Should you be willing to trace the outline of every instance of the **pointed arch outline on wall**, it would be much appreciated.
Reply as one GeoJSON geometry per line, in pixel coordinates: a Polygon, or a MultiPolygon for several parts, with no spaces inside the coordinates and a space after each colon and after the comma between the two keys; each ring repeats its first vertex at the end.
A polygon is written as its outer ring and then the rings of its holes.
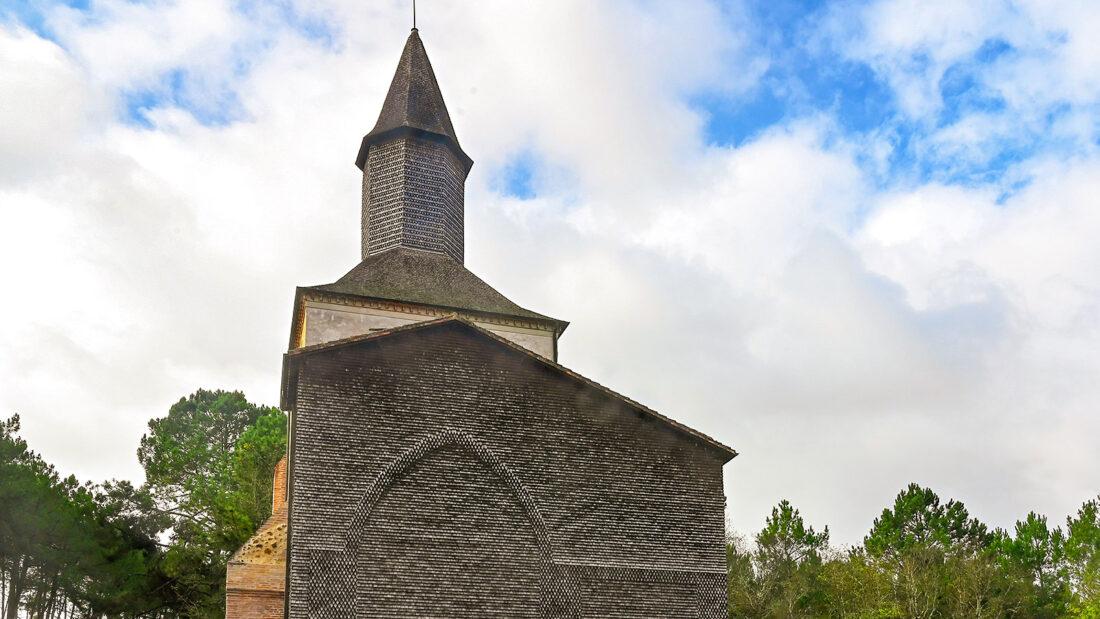
{"type": "Polygon", "coordinates": [[[548,528],[535,502],[519,479],[493,451],[472,436],[464,432],[448,429],[424,438],[387,464],[377,476],[358,503],[347,530],[344,547],[346,552],[357,552],[362,539],[362,534],[378,504],[388,491],[419,463],[433,453],[451,447],[458,447],[469,453],[505,484],[509,491],[522,508],[525,515],[531,522],[540,554],[546,561],[553,561],[548,528]]]}
{"type": "MultiPolygon", "coordinates": [[[[579,604],[574,579],[554,561],[549,530],[534,499],[504,461],[488,447],[467,433],[451,429],[447,429],[422,439],[387,464],[374,479],[357,504],[345,534],[343,549],[339,551],[323,551],[313,558],[312,580],[315,584],[310,596],[320,605],[327,605],[340,596],[337,592],[351,593],[357,570],[356,559],[367,527],[376,508],[391,488],[398,484],[416,465],[434,453],[447,448],[457,447],[472,455],[495,476],[502,481],[531,524],[539,556],[544,618],[573,618],[579,616],[579,604]]],[[[335,614],[319,613],[318,616],[347,616],[339,612],[335,614]]]]}

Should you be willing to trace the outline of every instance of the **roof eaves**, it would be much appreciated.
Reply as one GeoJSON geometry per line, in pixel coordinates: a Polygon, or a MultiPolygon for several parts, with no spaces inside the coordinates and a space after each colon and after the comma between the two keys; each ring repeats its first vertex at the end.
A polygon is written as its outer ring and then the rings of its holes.
{"type": "Polygon", "coordinates": [[[405,137],[417,138],[442,143],[453,151],[463,165],[466,174],[469,174],[474,162],[465,152],[454,137],[408,124],[407,124],[377,132],[372,131],[363,137],[355,163],[360,170],[364,170],[370,149],[372,145],[394,139],[405,137]]]}
{"type": "Polygon", "coordinates": [[[349,299],[367,299],[409,305],[435,308],[447,312],[466,314],[491,318],[517,318],[536,323],[543,323],[553,325],[558,335],[562,334],[570,324],[569,322],[547,316],[528,310],[526,315],[478,310],[447,305],[416,302],[383,296],[359,294],[331,289],[327,283],[322,285],[299,287],[297,294],[312,291],[349,299]]]}

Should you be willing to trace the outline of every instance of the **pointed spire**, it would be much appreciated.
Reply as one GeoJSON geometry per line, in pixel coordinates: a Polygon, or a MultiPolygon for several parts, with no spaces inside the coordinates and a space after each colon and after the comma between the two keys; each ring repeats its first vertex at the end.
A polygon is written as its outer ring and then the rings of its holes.
{"type": "Polygon", "coordinates": [[[364,166],[370,146],[398,135],[409,134],[439,140],[450,146],[464,163],[468,171],[473,162],[461,149],[433,70],[417,29],[414,27],[408,38],[377,122],[373,130],[364,137],[356,164],[361,170],[364,166]]]}

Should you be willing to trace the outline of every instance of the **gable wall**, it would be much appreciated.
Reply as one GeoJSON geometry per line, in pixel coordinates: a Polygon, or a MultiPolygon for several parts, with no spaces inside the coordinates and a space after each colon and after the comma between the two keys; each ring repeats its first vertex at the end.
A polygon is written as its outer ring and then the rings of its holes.
{"type": "MultiPolygon", "coordinates": [[[[423,321],[436,319],[453,312],[423,308],[422,312],[417,314],[366,307],[321,302],[307,299],[303,302],[305,306],[303,347],[320,344],[423,321]]],[[[554,335],[552,331],[490,323],[475,320],[474,323],[548,359],[556,360],[554,335]]]]}
{"type": "MultiPolygon", "coordinates": [[[[682,608],[697,608],[699,617],[724,617],[724,505],[720,456],[617,403],[458,326],[413,333],[306,359],[299,378],[292,453],[290,617],[344,616],[337,610],[323,611],[310,607],[311,574],[320,555],[343,552],[349,529],[362,532],[367,526],[356,522],[357,506],[381,472],[429,438],[445,431],[472,438],[500,468],[479,473],[489,480],[511,475],[538,515],[529,519],[533,532],[543,534],[556,578],[569,581],[575,610],[558,616],[611,616],[622,592],[662,591],[650,597],[650,616],[683,616],[682,608]]],[[[356,585],[335,585],[329,600],[347,596],[354,605],[356,585]]],[[[622,612],[626,614],[638,601],[626,595],[622,612]]],[[[497,543],[496,536],[486,536],[485,544],[497,543]]]]}

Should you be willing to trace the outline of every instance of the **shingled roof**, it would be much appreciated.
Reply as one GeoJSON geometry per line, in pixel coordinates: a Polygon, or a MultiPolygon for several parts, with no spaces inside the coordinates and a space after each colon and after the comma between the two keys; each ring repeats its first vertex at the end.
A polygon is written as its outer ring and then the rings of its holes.
{"type": "Polygon", "coordinates": [[[363,139],[356,163],[360,170],[364,168],[371,145],[405,133],[442,141],[452,148],[462,161],[468,171],[473,162],[461,148],[430,62],[417,30],[414,28],[407,41],[375,127],[363,139]]]}
{"type": "Polygon", "coordinates": [[[541,356],[511,341],[458,316],[449,316],[433,320],[419,322],[329,342],[294,349],[285,354],[280,406],[287,411],[295,408],[297,372],[300,360],[306,357],[415,332],[422,332],[448,326],[464,327],[477,335],[482,336],[513,352],[529,359],[598,392],[681,435],[685,436],[722,454],[727,462],[738,455],[737,451],[712,437],[674,420],[630,398],[581,375],[556,362],[541,356]]]}
{"type": "Polygon", "coordinates": [[[418,304],[458,310],[515,317],[556,323],[560,331],[564,331],[568,323],[518,306],[452,258],[444,254],[405,248],[396,248],[369,257],[334,283],[302,288],[308,290],[418,304]]]}

